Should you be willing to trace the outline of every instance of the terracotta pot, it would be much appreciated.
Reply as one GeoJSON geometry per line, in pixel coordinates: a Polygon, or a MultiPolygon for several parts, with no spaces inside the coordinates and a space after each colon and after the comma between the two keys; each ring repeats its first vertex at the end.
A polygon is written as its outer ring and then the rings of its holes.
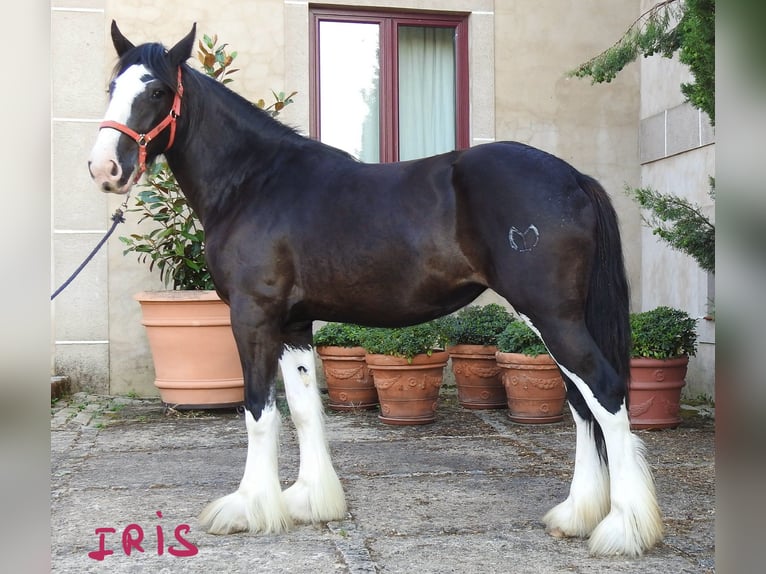
{"type": "Polygon", "coordinates": [[[361,347],[350,347],[322,346],[316,348],[321,360],[326,380],[329,400],[328,407],[338,411],[358,409],[370,409],[378,406],[378,395],[365,360],[365,350],[361,347]]]}
{"type": "Polygon", "coordinates": [[[685,380],[689,359],[686,355],[680,358],[663,360],[643,358],[632,358],[630,362],[629,407],[629,415],[632,429],[652,429],[675,428],[681,423],[680,410],[680,399],[685,380]]]}
{"type": "Polygon", "coordinates": [[[374,383],[378,393],[381,411],[378,417],[382,422],[395,425],[415,425],[433,423],[438,403],[439,393],[443,380],[443,371],[449,359],[449,353],[445,351],[434,351],[431,356],[424,354],[415,356],[410,363],[407,359],[377,354],[366,354],[366,362],[373,376],[374,383]]]}
{"type": "Polygon", "coordinates": [[[566,389],[558,367],[549,355],[527,356],[522,354],[497,352],[496,361],[501,370],[506,393],[510,419],[515,422],[524,423],[551,423],[563,420],[563,411],[566,400],[566,389]]]}
{"type": "Polygon", "coordinates": [[[209,408],[238,406],[244,403],[244,384],[241,364],[231,328],[229,308],[214,291],[158,291],[137,293],[134,297],[140,304],[155,368],[155,383],[163,402],[176,408],[209,408]]]}
{"type": "Polygon", "coordinates": [[[500,368],[495,360],[496,347],[479,345],[459,344],[448,349],[451,361],[451,367],[455,377],[460,405],[470,409],[500,409],[507,408],[506,392],[502,380],[500,368]]]}

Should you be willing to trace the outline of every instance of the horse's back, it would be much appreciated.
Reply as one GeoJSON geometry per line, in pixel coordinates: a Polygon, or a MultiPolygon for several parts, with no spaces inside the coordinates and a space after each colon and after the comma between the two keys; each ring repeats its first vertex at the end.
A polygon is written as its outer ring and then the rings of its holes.
{"type": "Polygon", "coordinates": [[[586,177],[567,162],[545,151],[517,142],[494,142],[468,149],[461,153],[454,163],[452,181],[460,218],[469,220],[462,222],[464,226],[473,226],[489,244],[500,243],[504,248],[508,247],[508,233],[513,229],[525,230],[531,225],[540,230],[547,228],[555,231],[563,237],[568,231],[576,235],[582,232],[591,233],[595,222],[592,203],[588,193],[581,184],[586,177]]]}

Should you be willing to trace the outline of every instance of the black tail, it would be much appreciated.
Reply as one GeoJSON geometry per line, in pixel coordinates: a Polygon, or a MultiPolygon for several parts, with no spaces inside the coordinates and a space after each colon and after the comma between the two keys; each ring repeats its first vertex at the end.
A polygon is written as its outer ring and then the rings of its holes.
{"type": "MultiPolygon", "coordinates": [[[[595,261],[592,269],[590,285],[586,303],[586,323],[588,330],[606,359],[611,364],[623,386],[627,404],[631,340],[629,316],[629,288],[625,269],[617,216],[609,197],[604,189],[595,179],[583,174],[578,174],[578,184],[591,198],[597,217],[597,244],[595,261]]],[[[594,434],[599,453],[605,461],[606,454],[602,431],[598,424],[593,421],[594,425],[594,434]]]]}
{"type": "Polygon", "coordinates": [[[597,249],[586,305],[586,324],[594,340],[625,386],[626,394],[629,375],[631,340],[629,316],[629,288],[625,269],[617,215],[605,190],[594,178],[580,174],[578,183],[590,196],[596,211],[597,219],[597,249]]]}

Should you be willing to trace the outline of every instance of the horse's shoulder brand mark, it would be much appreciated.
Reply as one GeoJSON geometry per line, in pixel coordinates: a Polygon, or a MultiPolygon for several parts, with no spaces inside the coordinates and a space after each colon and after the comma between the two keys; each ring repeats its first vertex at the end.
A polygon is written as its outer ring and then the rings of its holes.
{"type": "Polygon", "coordinates": [[[508,235],[510,246],[515,250],[521,252],[528,252],[538,245],[540,235],[539,231],[535,225],[530,224],[525,231],[521,231],[515,227],[511,227],[508,235]]]}

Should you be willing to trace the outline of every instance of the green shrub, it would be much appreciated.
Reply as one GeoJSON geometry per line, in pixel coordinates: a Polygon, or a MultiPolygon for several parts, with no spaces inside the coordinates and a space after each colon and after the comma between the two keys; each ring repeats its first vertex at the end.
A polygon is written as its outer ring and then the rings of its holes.
{"type": "Polygon", "coordinates": [[[370,328],[365,330],[362,345],[369,354],[381,354],[404,358],[411,362],[414,357],[419,354],[426,354],[430,356],[434,350],[443,349],[447,342],[444,333],[444,321],[440,319],[416,325],[398,328],[370,328]]]}
{"type": "Polygon", "coordinates": [[[660,306],[652,310],[631,314],[630,319],[632,338],[632,357],[640,357],[658,359],[667,359],[685,356],[695,356],[697,348],[696,319],[692,318],[684,311],[664,306],[660,306]]]}
{"type": "Polygon", "coordinates": [[[522,354],[532,356],[548,354],[547,349],[535,332],[522,321],[513,321],[497,336],[497,344],[498,350],[502,352],[522,354]]]}
{"type": "Polygon", "coordinates": [[[446,317],[443,321],[445,335],[450,345],[464,344],[493,346],[497,345],[497,337],[515,318],[503,306],[494,303],[481,306],[469,306],[462,309],[453,315],[446,317]]]}
{"type": "Polygon", "coordinates": [[[317,330],[313,337],[313,342],[316,347],[326,346],[349,347],[355,347],[362,346],[362,340],[365,332],[365,328],[355,324],[339,323],[327,323],[317,330]]]}

